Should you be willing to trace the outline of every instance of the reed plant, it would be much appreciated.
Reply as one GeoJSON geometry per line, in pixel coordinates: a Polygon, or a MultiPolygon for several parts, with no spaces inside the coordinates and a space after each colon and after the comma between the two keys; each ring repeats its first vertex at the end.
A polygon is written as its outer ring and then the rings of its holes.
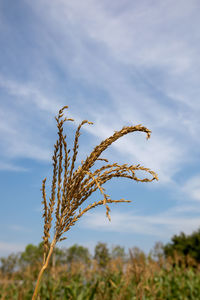
{"type": "Polygon", "coordinates": [[[141,125],[123,127],[120,131],[115,131],[113,135],[103,141],[98,145],[94,149],[78,167],[75,167],[78,154],[80,131],[84,124],[94,124],[84,119],[77,128],[75,135],[73,149],[69,149],[67,142],[67,137],[64,133],[63,124],[69,121],[75,121],[64,116],[64,112],[69,106],[64,106],[59,112],[56,118],[58,133],[58,137],[54,146],[54,153],[52,158],[53,162],[53,171],[51,189],[51,193],[48,201],[46,194],[46,177],[43,181],[42,186],[42,200],[44,211],[43,215],[44,221],[44,231],[43,242],[44,248],[43,263],[38,276],[32,300],[36,299],[38,294],[41,280],[44,272],[48,265],[54,249],[57,243],[65,239],[65,235],[70,228],[86,213],[97,206],[104,205],[106,210],[106,215],[110,221],[110,209],[109,204],[114,203],[126,203],[131,201],[122,199],[116,200],[111,199],[109,195],[105,192],[104,184],[113,178],[119,177],[132,179],[138,182],[151,182],[158,179],[157,174],[153,171],[138,164],[132,165],[113,163],[109,163],[107,159],[101,158],[101,155],[110,145],[123,136],[133,132],[144,132],[148,140],[151,134],[150,130],[141,125]],[[89,197],[98,189],[102,195],[103,199],[89,204],[85,205],[89,197]],[[136,171],[143,171],[150,175],[150,177],[140,178],[136,176],[136,171]],[[102,161],[103,165],[95,169],[96,161],[102,161]],[[54,228],[52,239],[51,235],[53,224],[54,228]]]}

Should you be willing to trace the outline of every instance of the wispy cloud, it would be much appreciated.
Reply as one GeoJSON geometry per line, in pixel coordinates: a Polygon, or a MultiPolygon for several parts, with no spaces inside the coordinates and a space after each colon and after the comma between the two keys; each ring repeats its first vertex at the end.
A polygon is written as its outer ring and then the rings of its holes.
{"type": "Polygon", "coordinates": [[[20,251],[23,251],[26,245],[17,243],[6,242],[0,241],[0,256],[5,256],[11,253],[16,253],[20,251]]]}
{"type": "Polygon", "coordinates": [[[108,232],[114,232],[130,234],[136,234],[149,235],[155,238],[162,238],[169,239],[174,233],[178,234],[181,232],[190,233],[198,228],[199,224],[199,217],[188,217],[181,215],[170,213],[157,214],[147,215],[134,214],[129,212],[113,212],[111,216],[112,222],[108,221],[104,213],[95,212],[97,213],[89,213],[88,216],[81,221],[83,227],[92,229],[93,230],[108,232]]]}
{"type": "Polygon", "coordinates": [[[9,224],[9,229],[13,230],[11,231],[20,232],[31,232],[31,229],[20,225],[15,224],[11,224],[10,226],[9,224]]]}
{"type": "Polygon", "coordinates": [[[188,180],[186,181],[181,190],[183,194],[186,194],[189,199],[197,201],[200,201],[200,174],[193,176],[188,180]]]}
{"type": "Polygon", "coordinates": [[[0,170],[3,171],[7,171],[5,170],[9,171],[22,172],[26,172],[27,170],[26,168],[19,166],[18,166],[13,163],[7,162],[9,163],[4,162],[0,162],[0,170]]]}
{"type": "MultiPolygon", "coordinates": [[[[105,107],[102,114],[97,114],[97,107],[102,109],[98,99],[90,100],[85,100],[87,92],[82,95],[85,108],[77,113],[81,120],[85,109],[90,112],[91,118],[97,121],[94,129],[89,128],[90,132],[101,138],[106,138],[114,130],[128,123],[142,123],[154,131],[152,138],[147,144],[141,140],[130,139],[125,147],[125,140],[118,143],[116,147],[123,157],[129,155],[130,161],[139,160],[143,164],[157,170],[160,175],[161,182],[169,182],[189,156],[188,154],[199,142],[195,134],[200,126],[198,115],[196,114],[197,102],[194,98],[190,99],[186,90],[191,92],[191,86],[185,84],[183,93],[179,88],[181,81],[188,79],[192,71],[193,77],[198,78],[198,69],[194,67],[198,60],[198,53],[193,51],[199,47],[200,43],[195,43],[195,49],[190,39],[196,40],[196,31],[191,32],[187,26],[191,26],[188,17],[193,16],[193,20],[197,19],[195,2],[186,5],[179,1],[173,7],[173,14],[171,8],[172,4],[171,0],[156,6],[148,5],[145,0],[133,5],[128,1],[121,11],[121,4],[110,5],[106,2],[88,1],[81,5],[79,0],[72,3],[60,1],[48,5],[48,10],[46,11],[47,0],[39,0],[30,5],[43,26],[35,27],[35,46],[39,50],[40,54],[32,68],[33,72],[32,81],[23,84],[2,75],[0,79],[0,84],[9,94],[22,99],[24,103],[34,104],[40,110],[54,114],[64,101],[59,101],[49,97],[49,89],[47,89],[47,83],[51,84],[54,79],[56,89],[60,86],[58,72],[51,72],[51,65],[46,61],[49,56],[63,72],[63,82],[72,78],[77,85],[79,80],[83,81],[88,92],[94,86],[99,88],[103,91],[107,108],[105,107]],[[39,75],[39,81],[36,76],[39,65],[43,74],[46,74],[46,83],[39,75]],[[181,20],[186,20],[183,26],[179,26],[181,20]],[[59,36],[60,43],[55,42],[59,36]],[[45,82],[43,89],[41,82],[45,82]],[[181,12],[179,8],[181,4],[181,12]]],[[[33,158],[42,160],[48,157],[47,151],[41,149],[39,145],[34,145],[20,136],[21,141],[20,145],[13,144],[9,149],[16,149],[15,153],[26,154],[33,158]]],[[[18,133],[14,132],[16,139],[9,140],[19,140],[19,128],[18,133]]],[[[196,90],[198,86],[196,79],[192,82],[196,90]]],[[[74,111],[78,108],[73,106],[74,111]]]]}
{"type": "Polygon", "coordinates": [[[198,49],[200,45],[197,40],[197,33],[193,25],[199,20],[196,11],[198,4],[194,1],[183,5],[182,1],[177,1],[175,5],[170,1],[153,6],[143,1],[134,5],[129,2],[121,9],[121,4],[117,1],[115,5],[110,5],[106,2],[88,1],[81,4],[79,0],[72,3],[60,1],[50,5],[46,15],[46,0],[38,1],[32,7],[48,27],[49,31],[42,31],[43,38],[39,44],[45,56],[47,52],[45,45],[51,43],[51,54],[60,66],[65,74],[69,73],[75,79],[84,80],[88,90],[93,86],[100,87],[105,92],[108,108],[104,110],[100,117],[97,117],[96,108],[100,106],[97,100],[93,106],[89,101],[83,101],[92,116],[99,121],[95,128],[89,131],[104,139],[111,131],[111,127],[115,128],[131,122],[144,124],[152,129],[154,138],[150,141],[148,146],[141,141],[135,146],[134,138],[125,148],[123,142],[118,144],[118,150],[125,155],[129,152],[133,156],[130,160],[138,159],[145,164],[157,169],[160,174],[161,181],[169,182],[182,165],[189,157],[189,153],[199,142],[195,134],[190,133],[200,128],[199,119],[196,113],[198,99],[190,98],[191,84],[184,84],[184,91],[180,90],[183,80],[191,82],[190,77],[194,77],[193,86],[197,90],[199,85],[197,79],[200,71],[195,67],[198,62],[198,49]],[[62,38],[61,44],[54,43],[56,34],[62,38]],[[189,22],[192,16],[194,23],[189,22]],[[194,48],[192,41],[196,41],[194,48]]]}
{"type": "Polygon", "coordinates": [[[29,108],[33,105],[34,105],[38,108],[36,109],[47,112],[52,113],[54,114],[60,107],[60,106],[57,99],[50,99],[45,96],[38,88],[29,83],[23,83],[19,82],[15,79],[16,80],[13,80],[6,78],[0,74],[0,86],[3,90],[4,88],[8,94],[16,97],[16,101],[20,102],[24,102],[29,108]]]}
{"type": "MultiPolygon", "coordinates": [[[[84,104],[83,110],[77,112],[79,119],[84,118],[84,110],[88,111],[96,123],[96,127],[86,129],[98,137],[105,138],[114,131],[125,124],[142,123],[153,130],[152,140],[147,144],[142,140],[134,138],[117,143],[116,148],[123,157],[129,155],[130,161],[138,160],[143,164],[157,170],[160,175],[161,182],[169,183],[180,168],[192,155],[188,155],[199,142],[195,133],[200,127],[197,110],[199,106],[196,97],[189,98],[191,90],[197,90],[199,85],[197,80],[199,73],[197,66],[198,62],[198,49],[200,45],[197,41],[197,33],[194,26],[198,16],[196,12],[197,5],[195,1],[183,5],[182,1],[177,1],[175,5],[170,0],[153,6],[143,1],[134,5],[128,1],[123,7],[118,1],[112,5],[105,2],[87,1],[82,4],[78,1],[66,2],[60,0],[48,5],[48,10],[46,10],[47,0],[39,0],[31,4],[32,11],[43,26],[34,26],[34,34],[35,47],[40,53],[32,66],[32,79],[26,80],[25,83],[0,75],[0,85],[10,95],[24,102],[27,111],[29,105],[34,105],[38,111],[54,114],[64,101],[63,96],[59,95],[60,102],[50,95],[50,89],[46,86],[54,81],[54,94],[61,86],[59,81],[66,82],[70,81],[72,85],[82,81],[87,91],[83,91],[82,100],[84,104]],[[96,99],[85,101],[89,90],[94,87],[103,92],[106,105],[101,114],[97,114],[97,107],[102,111],[102,104],[96,99]],[[58,76],[58,72],[52,71],[51,61],[62,71],[63,77],[58,76]],[[189,79],[189,84],[185,84],[182,91],[179,84],[189,79]],[[192,16],[195,23],[188,22],[192,16]],[[41,77],[38,70],[47,77],[41,77]],[[193,79],[191,88],[191,74],[193,79]],[[196,42],[194,47],[192,40],[196,42]],[[173,14],[171,8],[173,4],[173,14]]],[[[20,127],[9,136],[10,144],[8,154],[14,155],[11,149],[15,149],[15,155],[27,155],[32,158],[44,160],[49,157],[48,150],[41,150],[40,143],[35,144],[20,134],[20,127]]],[[[33,134],[32,128],[29,128],[29,135],[33,134]]],[[[73,110],[78,108],[72,104],[73,110]]],[[[97,92],[94,97],[99,97],[97,92]]]]}
{"type": "MultiPolygon", "coordinates": [[[[20,158],[29,158],[42,161],[49,161],[51,154],[50,150],[47,145],[48,143],[45,137],[46,118],[43,112],[53,114],[58,110],[59,104],[48,99],[38,89],[19,82],[16,80],[11,80],[0,76],[0,85],[6,96],[3,96],[9,100],[8,96],[11,96],[15,101],[15,105],[12,107],[6,106],[5,102],[1,104],[1,110],[0,114],[1,120],[0,126],[1,148],[1,159],[0,168],[5,170],[16,171],[23,171],[24,167],[17,166],[13,159],[20,158]],[[36,111],[39,115],[31,115],[36,111]],[[42,126],[42,130],[38,131],[40,125],[42,126]]],[[[48,125],[50,125],[49,121],[48,125]]]]}

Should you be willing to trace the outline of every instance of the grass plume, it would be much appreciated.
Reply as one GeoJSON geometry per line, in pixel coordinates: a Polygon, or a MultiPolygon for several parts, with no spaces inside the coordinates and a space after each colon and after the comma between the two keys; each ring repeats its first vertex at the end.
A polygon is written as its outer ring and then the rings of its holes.
{"type": "Polygon", "coordinates": [[[110,145],[123,136],[136,131],[144,132],[148,140],[151,134],[150,130],[141,125],[123,127],[120,131],[115,131],[113,135],[103,141],[98,145],[94,149],[81,164],[76,170],[75,165],[78,152],[80,131],[82,126],[86,124],[92,125],[93,123],[86,120],[82,121],[76,130],[73,149],[68,149],[67,138],[63,131],[63,125],[68,121],[74,121],[73,119],[64,117],[64,112],[68,107],[64,106],[59,112],[56,118],[58,133],[58,138],[54,146],[54,153],[52,158],[53,164],[53,170],[50,200],[47,202],[45,182],[46,184],[46,177],[43,181],[42,186],[43,205],[44,211],[43,215],[44,221],[44,234],[43,238],[44,246],[44,253],[43,264],[39,274],[32,300],[36,299],[39,289],[40,282],[43,274],[48,265],[56,243],[66,238],[63,235],[88,211],[100,205],[104,205],[106,209],[106,215],[110,221],[110,209],[109,204],[114,203],[126,203],[131,201],[122,199],[118,200],[113,200],[105,192],[103,185],[108,181],[116,177],[128,178],[140,182],[150,182],[154,180],[158,180],[157,174],[153,171],[140,165],[132,165],[128,166],[127,164],[120,165],[116,163],[109,164],[108,160],[100,157],[100,156],[110,145]],[[83,209],[82,205],[97,189],[101,192],[103,199],[89,204],[83,209]],[[151,175],[151,178],[139,178],[135,175],[137,171],[143,171],[151,175]],[[95,170],[92,169],[97,161],[101,161],[105,163],[103,166],[95,170]],[[50,232],[52,224],[55,218],[54,231],[54,236],[50,242],[50,232]]]}

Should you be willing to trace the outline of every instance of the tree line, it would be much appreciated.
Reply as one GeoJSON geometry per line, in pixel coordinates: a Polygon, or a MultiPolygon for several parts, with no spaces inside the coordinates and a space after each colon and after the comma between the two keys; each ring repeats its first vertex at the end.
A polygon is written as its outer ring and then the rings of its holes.
{"type": "MultiPolygon", "coordinates": [[[[65,264],[69,266],[73,263],[82,263],[90,266],[91,260],[95,260],[100,268],[105,268],[111,259],[120,259],[124,262],[131,258],[139,259],[146,256],[143,251],[136,247],[129,249],[129,253],[126,253],[124,247],[117,245],[109,249],[106,243],[98,242],[94,250],[94,256],[89,252],[88,248],[77,244],[65,249],[56,248],[53,256],[51,260],[51,266],[57,266],[65,264]]],[[[154,248],[149,254],[153,259],[158,260],[161,258],[167,258],[171,257],[174,258],[177,254],[182,256],[185,259],[189,257],[196,263],[200,263],[200,229],[187,236],[183,231],[178,235],[174,235],[169,243],[165,245],[159,242],[155,244],[154,248]]],[[[23,252],[15,254],[16,253],[11,254],[7,257],[0,257],[0,269],[3,274],[11,274],[15,271],[20,269],[27,268],[27,266],[33,267],[42,263],[43,255],[43,242],[36,246],[32,244],[27,245],[23,252]]]]}
{"type": "MultiPolygon", "coordinates": [[[[121,258],[119,259],[125,260],[127,255],[126,255],[124,247],[117,245],[109,249],[106,243],[98,242],[95,247],[94,254],[92,256],[87,247],[76,244],[68,248],[62,249],[56,247],[53,255],[51,261],[51,266],[57,266],[61,265],[66,264],[70,267],[73,262],[85,264],[89,266],[92,259],[96,260],[99,267],[104,268],[108,263],[112,259],[121,258]]],[[[43,241],[38,245],[28,244],[23,252],[19,253],[13,253],[6,257],[0,257],[0,269],[2,273],[10,274],[19,269],[25,269],[28,265],[31,268],[42,263],[43,255],[43,241]]]]}

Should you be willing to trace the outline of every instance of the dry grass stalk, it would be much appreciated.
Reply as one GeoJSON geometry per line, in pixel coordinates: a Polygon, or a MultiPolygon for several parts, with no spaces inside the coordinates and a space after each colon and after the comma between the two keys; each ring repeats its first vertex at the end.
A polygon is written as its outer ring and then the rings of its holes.
{"type": "Polygon", "coordinates": [[[123,199],[117,200],[113,200],[106,194],[102,185],[114,177],[122,177],[131,179],[140,182],[150,182],[154,180],[158,180],[157,174],[149,169],[139,165],[133,165],[129,166],[126,164],[120,165],[116,163],[109,164],[107,159],[100,158],[101,153],[105,150],[114,142],[123,136],[129,133],[139,131],[146,133],[147,139],[150,138],[151,131],[142,125],[123,127],[120,131],[116,131],[112,136],[101,142],[81,164],[76,170],[75,167],[78,151],[78,143],[81,127],[85,124],[94,124],[85,120],[78,126],[75,136],[72,157],[69,156],[70,152],[67,146],[66,135],[63,135],[63,124],[67,121],[74,121],[69,118],[64,118],[64,110],[69,107],[64,106],[59,112],[56,118],[58,133],[58,139],[54,146],[54,153],[52,158],[53,162],[53,171],[50,200],[47,202],[46,196],[46,187],[45,189],[46,178],[43,180],[42,189],[44,211],[43,215],[44,221],[44,256],[42,268],[39,274],[35,289],[34,294],[32,299],[36,299],[38,293],[40,281],[44,271],[47,267],[54,248],[57,242],[64,239],[63,234],[69,230],[84,213],[100,205],[106,206],[106,215],[110,221],[110,210],[108,203],[131,202],[123,199]],[[103,200],[90,204],[82,210],[81,206],[88,198],[98,188],[103,196],[103,200]],[[142,179],[138,178],[135,173],[138,170],[147,172],[151,175],[151,179],[147,177],[142,179]],[[92,171],[95,162],[100,160],[107,163],[100,168],[92,171]],[[53,216],[55,218],[54,237],[50,243],[50,231],[52,227],[53,216]]]}

